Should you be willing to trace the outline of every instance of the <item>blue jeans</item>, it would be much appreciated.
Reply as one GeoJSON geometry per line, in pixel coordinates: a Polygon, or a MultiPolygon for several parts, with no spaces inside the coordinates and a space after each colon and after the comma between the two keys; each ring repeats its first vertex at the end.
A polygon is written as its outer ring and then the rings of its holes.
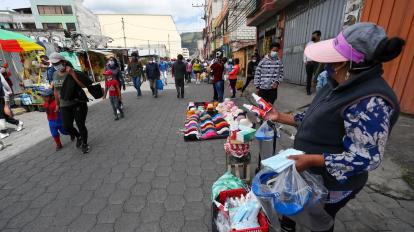
{"type": "Polygon", "coordinates": [[[119,111],[123,116],[123,111],[120,106],[120,104],[119,97],[115,96],[111,96],[109,97],[110,101],[113,111],[114,114],[117,118],[118,113],[116,112],[119,111]]]}
{"type": "Polygon", "coordinates": [[[142,95],[141,90],[141,77],[137,76],[139,77],[133,77],[133,84],[134,86],[137,91],[137,96],[141,96],[142,95]]]}
{"type": "Polygon", "coordinates": [[[217,90],[218,100],[219,102],[223,102],[224,92],[224,80],[221,80],[219,81],[214,84],[215,86],[216,92],[217,90]]]}

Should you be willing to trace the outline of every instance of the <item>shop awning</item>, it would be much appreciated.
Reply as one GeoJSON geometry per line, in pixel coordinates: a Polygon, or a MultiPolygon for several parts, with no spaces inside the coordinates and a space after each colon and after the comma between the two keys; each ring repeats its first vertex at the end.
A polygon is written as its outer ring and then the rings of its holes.
{"type": "Polygon", "coordinates": [[[19,33],[14,32],[1,29],[0,30],[0,50],[1,50],[5,52],[24,52],[38,50],[45,50],[45,48],[37,43],[36,42],[35,40],[25,36],[19,33]]]}

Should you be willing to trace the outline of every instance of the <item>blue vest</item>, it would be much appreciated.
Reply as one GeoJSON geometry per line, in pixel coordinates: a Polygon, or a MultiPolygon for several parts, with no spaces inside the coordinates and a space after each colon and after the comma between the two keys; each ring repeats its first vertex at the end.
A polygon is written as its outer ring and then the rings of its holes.
{"type": "MultiPolygon", "coordinates": [[[[334,80],[330,80],[330,83],[320,90],[309,107],[303,120],[300,124],[294,142],[294,148],[303,151],[307,154],[321,154],[325,152],[333,154],[338,154],[344,152],[343,142],[343,138],[345,134],[343,113],[345,109],[363,99],[372,96],[379,96],[388,102],[394,109],[390,122],[391,129],[398,119],[400,109],[398,99],[393,91],[382,77],[382,65],[378,65],[359,74],[339,86],[334,80]]],[[[327,172],[326,168],[312,168],[311,171],[322,176],[326,187],[330,190],[355,190],[363,187],[368,179],[368,172],[364,171],[348,178],[344,183],[340,183],[332,176],[327,172]]]]}

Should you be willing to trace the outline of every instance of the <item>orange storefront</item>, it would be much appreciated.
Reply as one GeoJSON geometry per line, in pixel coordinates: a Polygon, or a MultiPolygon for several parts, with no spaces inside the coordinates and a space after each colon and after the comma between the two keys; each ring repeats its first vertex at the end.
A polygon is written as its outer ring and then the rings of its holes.
{"type": "Polygon", "coordinates": [[[384,65],[384,77],[396,93],[400,101],[402,111],[410,114],[414,114],[414,0],[365,0],[361,21],[367,21],[376,23],[384,27],[390,37],[398,36],[406,40],[406,45],[401,55],[396,59],[384,65]]]}

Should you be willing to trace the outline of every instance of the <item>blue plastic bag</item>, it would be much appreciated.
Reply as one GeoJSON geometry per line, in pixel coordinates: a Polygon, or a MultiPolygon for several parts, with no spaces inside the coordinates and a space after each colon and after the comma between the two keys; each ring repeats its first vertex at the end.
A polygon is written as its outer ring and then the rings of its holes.
{"type": "Polygon", "coordinates": [[[157,90],[163,90],[163,85],[164,87],[162,80],[158,79],[156,82],[156,86],[157,90]]]}
{"type": "Polygon", "coordinates": [[[274,129],[271,127],[269,125],[267,121],[264,121],[263,123],[256,132],[256,134],[255,135],[257,140],[262,141],[266,141],[273,140],[274,136],[274,129]]]}

